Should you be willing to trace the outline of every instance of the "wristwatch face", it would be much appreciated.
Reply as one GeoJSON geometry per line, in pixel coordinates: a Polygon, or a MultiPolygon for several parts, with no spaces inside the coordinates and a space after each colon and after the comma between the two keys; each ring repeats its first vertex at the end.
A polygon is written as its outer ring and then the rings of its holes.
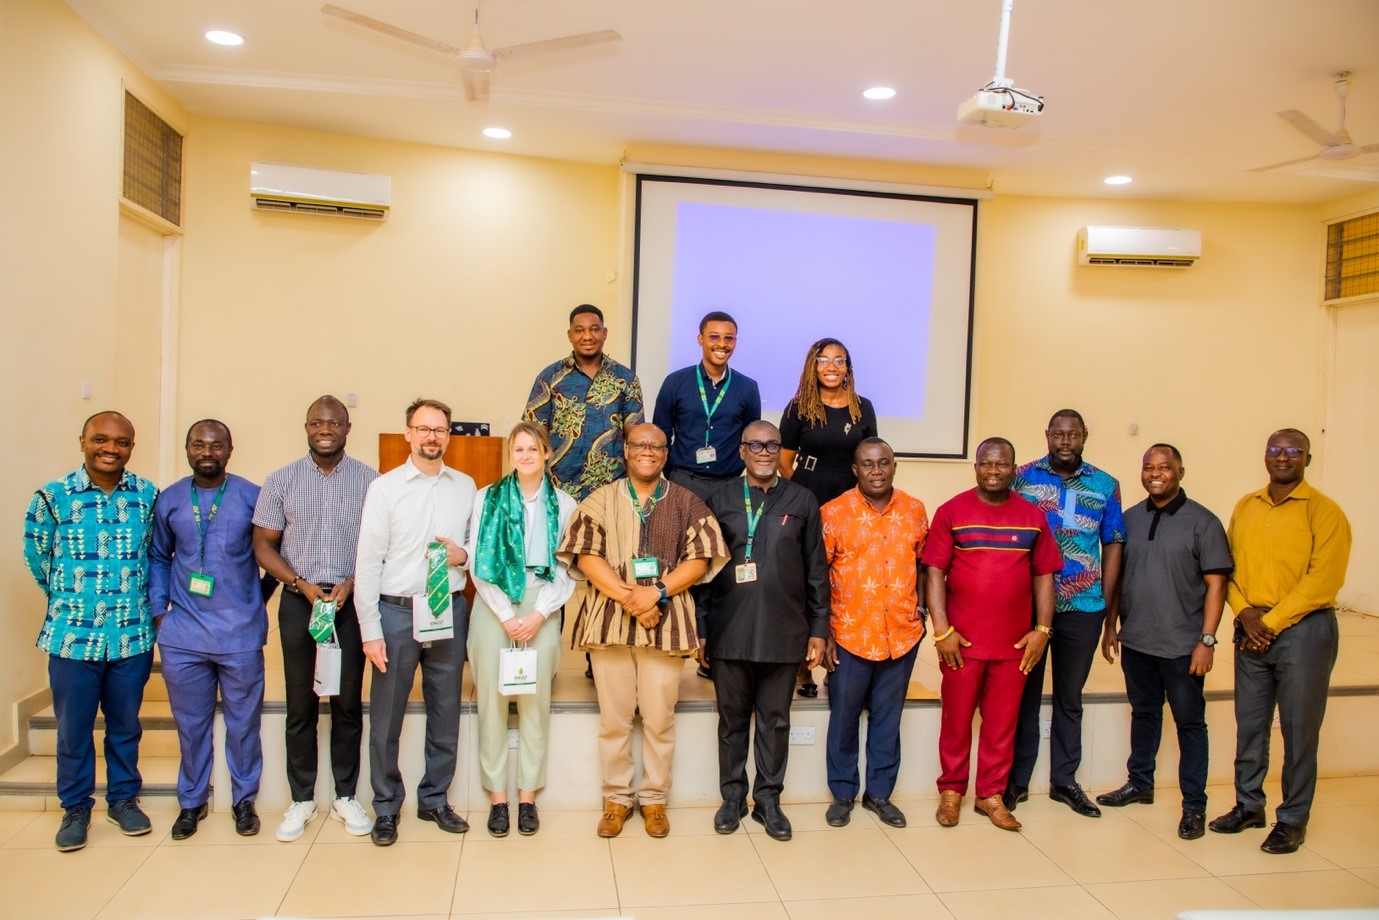
{"type": "Polygon", "coordinates": [[[1210,634],[1205,634],[1200,637],[1200,642],[1206,647],[1210,648],[1217,644],[1217,640],[1215,636],[1210,634]]]}

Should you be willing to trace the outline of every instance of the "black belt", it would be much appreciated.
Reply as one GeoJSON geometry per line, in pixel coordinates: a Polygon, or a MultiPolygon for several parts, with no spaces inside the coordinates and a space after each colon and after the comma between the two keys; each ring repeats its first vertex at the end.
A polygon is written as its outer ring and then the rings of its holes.
{"type": "MultiPolygon", "coordinates": [[[[297,586],[292,583],[283,583],[284,590],[299,594],[303,593],[297,586]]],[[[329,594],[335,589],[336,585],[332,584],[322,584],[318,586],[322,593],[329,594]]]]}
{"type": "MultiPolygon", "coordinates": [[[[413,602],[411,597],[380,594],[378,599],[382,602],[401,607],[410,607],[413,602]]],[[[452,592],[452,597],[462,595],[462,591],[452,592]]]]}

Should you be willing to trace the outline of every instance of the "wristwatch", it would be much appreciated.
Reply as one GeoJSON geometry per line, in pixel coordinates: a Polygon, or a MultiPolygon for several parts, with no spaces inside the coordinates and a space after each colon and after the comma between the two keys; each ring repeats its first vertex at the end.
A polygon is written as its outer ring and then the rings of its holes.
{"type": "Polygon", "coordinates": [[[652,585],[660,591],[660,599],[658,604],[662,605],[667,603],[669,597],[666,586],[662,580],[658,579],[652,585]]]}
{"type": "Polygon", "coordinates": [[[1053,629],[1051,626],[1039,625],[1035,625],[1035,630],[1039,631],[1051,638],[1053,634],[1053,629]]]}
{"type": "Polygon", "coordinates": [[[1217,644],[1217,640],[1214,634],[1202,634],[1199,640],[1201,644],[1208,648],[1212,648],[1217,644]]]}

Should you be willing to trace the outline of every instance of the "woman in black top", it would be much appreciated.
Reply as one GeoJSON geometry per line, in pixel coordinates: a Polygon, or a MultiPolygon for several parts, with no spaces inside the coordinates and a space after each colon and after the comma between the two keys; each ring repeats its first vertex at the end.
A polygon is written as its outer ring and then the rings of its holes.
{"type": "MultiPolygon", "coordinates": [[[[854,451],[861,440],[878,435],[875,412],[870,401],[859,396],[855,390],[853,369],[847,348],[835,338],[824,338],[814,343],[808,351],[797,391],[785,409],[780,426],[782,443],[779,459],[780,475],[808,488],[821,506],[857,485],[852,469],[854,451]]],[[[799,694],[814,698],[818,691],[811,672],[801,667],[799,694]]]]}

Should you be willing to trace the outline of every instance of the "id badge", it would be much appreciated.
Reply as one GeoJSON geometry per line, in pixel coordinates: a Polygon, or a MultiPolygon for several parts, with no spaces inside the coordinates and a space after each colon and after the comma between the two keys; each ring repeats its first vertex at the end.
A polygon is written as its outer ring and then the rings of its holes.
{"type": "Polygon", "coordinates": [[[637,557],[632,560],[632,572],[635,579],[652,578],[657,578],[660,574],[658,557],[637,557]]]}
{"type": "Polygon", "coordinates": [[[746,562],[735,567],[735,575],[736,583],[740,584],[754,582],[757,580],[757,570],[755,562],[746,562]]]}
{"type": "Polygon", "coordinates": [[[188,587],[191,594],[204,597],[211,597],[213,593],[215,580],[214,576],[202,573],[190,573],[188,587]]]}
{"type": "Polygon", "coordinates": [[[696,450],[695,457],[697,464],[709,464],[715,462],[717,458],[716,452],[716,448],[710,446],[706,446],[696,450]]]}

